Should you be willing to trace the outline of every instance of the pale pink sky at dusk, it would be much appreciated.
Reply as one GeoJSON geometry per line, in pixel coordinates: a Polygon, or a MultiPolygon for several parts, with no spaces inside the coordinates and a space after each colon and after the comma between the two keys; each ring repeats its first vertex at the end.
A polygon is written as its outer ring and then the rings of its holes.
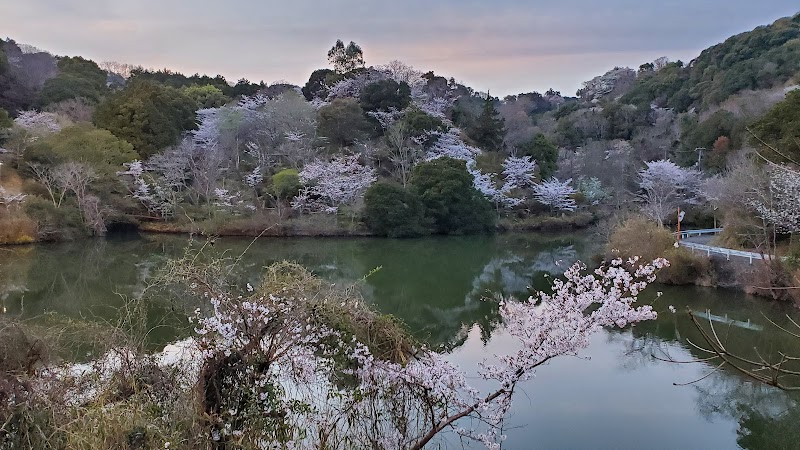
{"type": "Polygon", "coordinates": [[[0,35],[62,55],[79,55],[99,61],[111,60],[188,73],[222,74],[232,82],[240,78],[269,82],[283,80],[302,85],[314,69],[327,67],[326,52],[337,38],[360,43],[370,66],[398,59],[421,69],[457,79],[481,91],[490,90],[494,96],[554,88],[572,96],[583,82],[616,66],[634,67],[661,56],[688,61],[705,48],[733,35],[799,12],[797,1],[771,0],[755,2],[748,0],[665,0],[657,2],[628,0],[496,1],[458,0],[386,2],[368,0],[286,1],[233,0],[226,2],[203,0],[142,0],[125,2],[104,0],[4,0],[0,6],[0,35]]]}

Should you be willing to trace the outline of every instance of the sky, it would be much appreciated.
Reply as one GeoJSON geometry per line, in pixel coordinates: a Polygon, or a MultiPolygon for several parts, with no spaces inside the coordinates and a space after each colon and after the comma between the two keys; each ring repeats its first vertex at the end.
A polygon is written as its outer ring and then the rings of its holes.
{"type": "Polygon", "coordinates": [[[583,82],[616,66],[634,67],[661,56],[689,61],[703,49],[731,36],[800,12],[797,0],[436,0],[405,0],[390,2],[375,0],[137,0],[1,0],[0,5],[0,35],[61,55],[79,55],[98,61],[115,61],[153,68],[166,68],[185,73],[222,74],[231,82],[243,78],[270,83],[281,80],[302,85],[314,69],[328,67],[327,52],[337,39],[359,43],[368,65],[379,65],[397,59],[424,71],[430,70],[496,96],[553,89],[572,96],[583,82]]]}

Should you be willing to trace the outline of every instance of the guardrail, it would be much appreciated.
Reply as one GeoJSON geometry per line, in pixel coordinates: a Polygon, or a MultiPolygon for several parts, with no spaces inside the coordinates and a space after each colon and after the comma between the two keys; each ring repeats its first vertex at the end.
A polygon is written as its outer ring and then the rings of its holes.
{"type": "Polygon", "coordinates": [[[721,233],[723,230],[723,228],[712,228],[708,229],[684,230],[680,232],[680,238],[683,239],[693,236],[710,235],[708,234],[715,235],[721,233]]]}
{"type": "Polygon", "coordinates": [[[693,311],[695,316],[722,323],[735,326],[742,328],[751,330],[756,331],[762,331],[763,327],[760,325],[751,323],[749,319],[745,322],[746,321],[740,321],[729,318],[727,314],[724,316],[718,316],[710,313],[710,311],[701,312],[697,311],[693,311]]]}
{"type": "Polygon", "coordinates": [[[699,251],[706,252],[709,257],[712,253],[715,254],[725,255],[727,260],[730,260],[730,256],[740,257],[748,259],[750,264],[755,260],[771,259],[772,255],[763,255],[759,253],[744,251],[712,246],[690,242],[680,241],[680,245],[690,249],[693,251],[699,251]]]}

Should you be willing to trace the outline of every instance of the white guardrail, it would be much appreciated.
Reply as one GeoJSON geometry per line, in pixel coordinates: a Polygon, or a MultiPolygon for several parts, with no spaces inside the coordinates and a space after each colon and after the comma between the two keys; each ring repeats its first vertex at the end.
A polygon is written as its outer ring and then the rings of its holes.
{"type": "Polygon", "coordinates": [[[743,251],[719,247],[717,247],[690,242],[680,241],[680,245],[690,249],[693,251],[699,251],[706,252],[709,257],[713,254],[725,255],[727,260],[730,260],[730,256],[740,257],[748,259],[750,264],[752,264],[754,260],[771,259],[771,255],[763,255],[759,253],[743,251]]]}
{"type": "Polygon", "coordinates": [[[694,236],[709,235],[715,235],[721,233],[723,230],[723,228],[710,228],[708,229],[685,230],[680,232],[680,239],[683,239],[694,236]]]}

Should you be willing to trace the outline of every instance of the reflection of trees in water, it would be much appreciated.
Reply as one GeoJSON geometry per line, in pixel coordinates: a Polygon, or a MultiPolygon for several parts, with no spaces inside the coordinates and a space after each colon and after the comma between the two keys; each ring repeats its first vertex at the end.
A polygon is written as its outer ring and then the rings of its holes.
{"type": "Polygon", "coordinates": [[[573,245],[567,245],[540,251],[530,268],[534,272],[547,273],[554,276],[560,276],[573,264],[578,261],[578,253],[573,245]]]}
{"type": "Polygon", "coordinates": [[[2,312],[6,312],[11,301],[15,298],[21,298],[27,290],[27,279],[33,260],[31,253],[33,249],[29,246],[22,247],[0,247],[0,303],[2,308],[2,312]]]}
{"type": "MultiPolygon", "coordinates": [[[[714,371],[715,365],[702,364],[702,375],[712,374],[684,388],[695,390],[698,413],[710,420],[719,417],[738,422],[738,442],[745,449],[800,448],[800,396],[758,383],[729,368],[714,371]]],[[[653,358],[681,361],[698,360],[709,356],[687,342],[700,343],[702,338],[686,313],[676,314],[662,313],[656,321],[639,323],[630,333],[610,332],[608,339],[622,345],[625,350],[619,359],[621,366],[628,371],[654,364],[665,364],[653,358]]],[[[787,343],[785,334],[779,332],[773,327],[765,327],[760,331],[717,324],[717,332],[724,336],[725,345],[731,352],[752,353],[754,346],[771,349],[786,348],[787,343]]],[[[693,309],[716,303],[716,299],[701,299],[694,302],[693,309]]],[[[773,312],[768,314],[772,320],[781,321],[773,312]]],[[[694,380],[675,380],[675,382],[689,382],[694,380]]]]}

